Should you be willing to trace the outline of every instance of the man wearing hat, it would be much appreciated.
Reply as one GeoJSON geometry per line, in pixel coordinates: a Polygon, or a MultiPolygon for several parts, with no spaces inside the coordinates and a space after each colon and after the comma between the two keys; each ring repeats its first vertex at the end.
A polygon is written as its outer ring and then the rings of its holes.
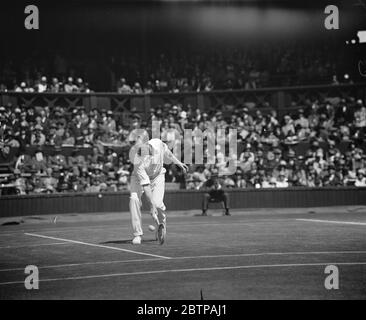
{"type": "Polygon", "coordinates": [[[276,166],[280,164],[281,160],[283,160],[282,155],[282,151],[281,149],[277,147],[278,148],[274,148],[273,151],[274,157],[273,161],[273,165],[276,166]]]}
{"type": "Polygon", "coordinates": [[[46,177],[43,178],[43,184],[46,192],[48,193],[52,193],[56,191],[57,183],[58,181],[52,175],[53,171],[52,168],[47,168],[46,171],[46,177]]]}
{"type": "Polygon", "coordinates": [[[122,77],[121,77],[117,84],[117,92],[121,94],[129,94],[133,93],[133,92],[132,88],[128,85],[126,79],[122,77]]]}
{"type": "Polygon", "coordinates": [[[19,147],[21,151],[25,150],[26,147],[30,145],[30,138],[28,133],[25,127],[21,127],[19,136],[17,138],[19,142],[19,147]]]}
{"type": "Polygon", "coordinates": [[[94,178],[98,180],[99,182],[103,182],[103,184],[106,180],[106,178],[103,171],[103,164],[101,163],[99,164],[97,164],[94,169],[94,178]]]}
{"type": "Polygon", "coordinates": [[[285,174],[282,172],[280,172],[278,177],[276,181],[276,187],[279,188],[287,188],[289,185],[286,178],[285,174]]]}
{"type": "Polygon", "coordinates": [[[357,103],[357,108],[355,112],[354,113],[354,124],[356,128],[365,129],[366,127],[366,107],[363,105],[362,100],[359,100],[359,103],[357,103]]]}
{"type": "Polygon", "coordinates": [[[343,178],[341,174],[342,173],[337,172],[335,167],[332,163],[329,167],[329,174],[323,178],[323,185],[326,186],[342,186],[343,184],[343,178]]]}
{"type": "Polygon", "coordinates": [[[309,127],[309,120],[305,117],[303,109],[299,109],[298,114],[298,118],[299,119],[295,120],[295,125],[300,125],[301,128],[308,129],[309,127]]]}
{"type": "MultiPolygon", "coordinates": [[[[9,129],[8,131],[7,129],[7,133],[5,137],[5,141],[4,142],[11,148],[19,148],[20,145],[18,140],[16,139],[16,135],[13,131],[9,129]]],[[[19,132],[16,133],[19,135],[19,132]]]]}
{"type": "MultiPolygon", "coordinates": [[[[34,168],[36,172],[45,172],[45,171],[48,166],[47,160],[43,153],[42,147],[40,146],[39,145],[36,149],[34,156],[32,159],[32,168],[34,168]]],[[[26,154],[25,157],[27,156],[26,154]]]]}
{"type": "Polygon", "coordinates": [[[52,123],[49,128],[49,132],[48,133],[46,142],[48,145],[55,146],[61,146],[62,142],[62,138],[57,134],[57,127],[56,123],[52,123]]]}
{"type": "Polygon", "coordinates": [[[26,194],[26,183],[25,179],[21,176],[21,173],[19,169],[15,169],[14,172],[14,176],[15,180],[14,183],[16,188],[21,195],[26,194]]]}
{"type": "Polygon", "coordinates": [[[46,138],[42,131],[43,131],[42,125],[38,124],[34,127],[34,131],[31,137],[31,145],[34,145],[41,146],[45,144],[46,138]]]}
{"type": "Polygon", "coordinates": [[[116,122],[113,117],[113,111],[109,110],[107,112],[106,126],[106,130],[109,132],[115,132],[116,130],[116,122]]]}
{"type": "Polygon", "coordinates": [[[27,112],[26,119],[28,123],[34,123],[36,118],[36,115],[34,111],[34,107],[31,105],[29,106],[28,107],[27,112]]]}
{"type": "Polygon", "coordinates": [[[366,179],[364,170],[358,170],[357,173],[357,177],[355,181],[355,184],[353,184],[357,187],[366,187],[366,179]]]}
{"type": "Polygon", "coordinates": [[[117,181],[111,177],[108,177],[106,183],[107,185],[106,192],[116,192],[117,190],[117,181]]]}
{"type": "Polygon", "coordinates": [[[277,163],[277,161],[275,161],[275,156],[273,150],[269,150],[264,154],[264,158],[263,165],[264,167],[270,170],[272,170],[276,167],[277,163]]]}
{"type": "Polygon", "coordinates": [[[67,166],[67,162],[65,157],[62,153],[62,148],[59,146],[55,146],[54,151],[54,155],[49,157],[49,163],[53,169],[54,168],[56,167],[60,169],[68,167],[67,166]]]}
{"type": "Polygon", "coordinates": [[[253,119],[253,118],[249,113],[249,109],[246,107],[245,106],[242,110],[243,114],[242,115],[243,121],[245,121],[249,124],[248,125],[252,126],[254,122],[253,119]]]}
{"type": "Polygon", "coordinates": [[[209,202],[220,202],[222,203],[225,210],[225,211],[224,215],[229,216],[230,216],[229,207],[229,195],[223,189],[223,187],[219,180],[218,175],[213,174],[210,179],[207,180],[204,184],[202,188],[202,189],[206,191],[207,192],[203,195],[202,210],[202,216],[207,216],[207,214],[208,206],[209,202]]]}
{"type": "Polygon", "coordinates": [[[72,77],[68,77],[67,82],[64,86],[64,91],[67,93],[77,92],[77,88],[78,89],[76,85],[75,85],[73,81],[74,81],[72,77]]]}
{"type": "Polygon", "coordinates": [[[251,150],[246,150],[244,151],[243,151],[239,159],[240,163],[239,167],[240,165],[241,170],[245,173],[250,171],[252,165],[255,160],[255,159],[254,155],[249,151],[251,150]]]}
{"type": "Polygon", "coordinates": [[[284,118],[284,124],[281,129],[282,133],[284,137],[291,136],[295,135],[296,133],[294,124],[292,119],[290,115],[285,115],[284,118]]]}
{"type": "Polygon", "coordinates": [[[24,111],[22,111],[20,115],[20,119],[19,121],[20,127],[29,127],[29,124],[26,118],[26,112],[24,111]]]}
{"type": "Polygon", "coordinates": [[[44,76],[42,76],[39,82],[36,86],[36,91],[41,93],[47,91],[48,87],[47,82],[47,78],[44,76]]]}
{"type": "Polygon", "coordinates": [[[60,84],[59,80],[55,77],[53,77],[52,80],[51,84],[50,89],[51,92],[56,93],[60,92],[60,84]]]}

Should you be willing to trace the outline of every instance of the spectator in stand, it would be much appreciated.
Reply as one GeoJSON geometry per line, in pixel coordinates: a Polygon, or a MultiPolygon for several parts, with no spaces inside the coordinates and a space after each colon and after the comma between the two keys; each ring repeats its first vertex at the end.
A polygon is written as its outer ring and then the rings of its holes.
{"type": "Polygon", "coordinates": [[[14,172],[14,176],[15,180],[14,182],[16,190],[17,188],[18,194],[22,195],[26,194],[26,180],[21,176],[21,172],[19,169],[15,169],[14,172]]]}
{"type": "Polygon", "coordinates": [[[17,138],[19,142],[19,149],[22,151],[24,151],[26,147],[30,145],[31,141],[29,134],[30,133],[27,133],[26,127],[21,127],[19,136],[17,138]]]}
{"type": "Polygon", "coordinates": [[[144,92],[139,82],[135,82],[135,83],[132,89],[134,94],[143,94],[144,92]]]}
{"type": "Polygon", "coordinates": [[[64,86],[64,90],[66,93],[70,93],[77,92],[78,90],[77,84],[76,86],[74,83],[74,81],[72,77],[68,77],[66,84],[64,86]]]}
{"type": "Polygon", "coordinates": [[[85,93],[89,93],[90,91],[89,87],[88,89],[88,84],[84,82],[82,78],[77,78],[76,91],[78,92],[85,93]]]}
{"type": "Polygon", "coordinates": [[[44,145],[46,141],[46,138],[42,131],[43,131],[42,125],[38,124],[34,127],[34,131],[32,135],[31,136],[31,145],[40,146],[44,145]]]}
{"type": "Polygon", "coordinates": [[[29,161],[32,167],[31,171],[35,170],[34,171],[39,174],[45,172],[49,166],[49,164],[47,160],[47,158],[44,154],[41,147],[38,147],[34,155],[31,159],[25,159],[26,163],[29,161]]]}
{"type": "Polygon", "coordinates": [[[242,152],[239,159],[240,167],[242,171],[244,174],[250,171],[252,167],[252,165],[255,159],[254,160],[254,156],[247,148],[246,150],[242,152]]]}
{"type": "Polygon", "coordinates": [[[56,77],[54,77],[53,76],[52,81],[50,88],[50,92],[55,93],[61,92],[61,87],[62,85],[56,77]]]}
{"type": "Polygon", "coordinates": [[[148,81],[146,84],[145,89],[144,87],[143,91],[145,94],[149,94],[153,92],[153,86],[151,81],[148,81]]]}
{"type": "Polygon", "coordinates": [[[45,76],[42,76],[38,84],[36,84],[36,92],[41,92],[39,93],[46,92],[48,90],[47,79],[45,76]]]}
{"type": "Polygon", "coordinates": [[[16,84],[14,91],[18,92],[22,92],[31,93],[35,91],[34,88],[30,87],[26,82],[21,82],[20,86],[17,86],[16,84]]]}
{"type": "Polygon", "coordinates": [[[290,136],[294,136],[296,133],[293,121],[290,115],[285,115],[284,118],[284,123],[281,129],[282,133],[283,136],[286,137],[290,136]]]}
{"type": "Polygon", "coordinates": [[[277,188],[285,188],[289,187],[289,184],[284,173],[282,172],[281,171],[277,179],[275,184],[277,188]]]}
{"type": "Polygon", "coordinates": [[[107,116],[106,116],[104,124],[105,124],[105,130],[110,133],[115,133],[116,131],[116,122],[113,115],[113,111],[109,110],[107,112],[107,116]]]}
{"type": "Polygon", "coordinates": [[[236,178],[235,185],[236,188],[240,188],[242,189],[246,188],[247,184],[246,179],[244,178],[242,173],[240,172],[236,174],[236,178]]]}
{"type": "Polygon", "coordinates": [[[358,170],[357,175],[357,177],[354,184],[357,187],[366,187],[366,179],[365,175],[364,170],[358,170]]]}
{"type": "Polygon", "coordinates": [[[62,142],[62,138],[58,135],[57,134],[57,125],[54,123],[53,122],[50,126],[49,131],[46,138],[46,144],[53,146],[61,146],[62,142]]]}
{"type": "Polygon", "coordinates": [[[126,79],[122,77],[117,84],[117,92],[121,94],[129,94],[133,93],[133,91],[130,86],[126,83],[126,79]]]}
{"type": "Polygon", "coordinates": [[[35,110],[33,106],[31,105],[30,105],[27,110],[27,112],[26,119],[29,124],[32,123],[34,123],[36,118],[35,110]]]}
{"type": "Polygon", "coordinates": [[[56,192],[57,182],[57,180],[52,176],[52,172],[53,173],[51,168],[47,168],[46,171],[46,177],[43,178],[43,185],[46,193],[52,193],[56,192]]]}
{"type": "Polygon", "coordinates": [[[223,185],[227,188],[235,188],[236,186],[234,179],[230,176],[226,176],[223,182],[223,185]]]}
{"type": "Polygon", "coordinates": [[[64,134],[62,142],[62,146],[74,146],[75,144],[75,137],[71,135],[71,131],[68,129],[67,129],[64,134]]]}

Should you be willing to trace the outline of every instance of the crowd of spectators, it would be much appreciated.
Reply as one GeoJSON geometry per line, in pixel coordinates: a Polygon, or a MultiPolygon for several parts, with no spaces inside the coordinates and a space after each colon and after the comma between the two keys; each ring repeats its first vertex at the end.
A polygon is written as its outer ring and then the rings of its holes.
{"type": "MultiPolygon", "coordinates": [[[[244,106],[224,106],[219,110],[202,111],[190,105],[185,106],[167,104],[151,109],[149,118],[143,121],[138,113],[134,112],[126,119],[123,114],[115,114],[111,111],[94,109],[88,111],[83,107],[78,107],[69,112],[61,107],[32,107],[8,105],[0,107],[0,164],[11,172],[3,172],[0,183],[4,186],[15,186],[19,193],[86,192],[95,192],[125,190],[129,189],[129,180],[133,167],[127,154],[136,139],[135,129],[148,129],[148,125],[154,121],[160,122],[161,138],[171,149],[176,146],[185,129],[192,129],[193,139],[198,138],[198,132],[205,132],[207,136],[217,129],[223,129],[230,136],[230,129],[235,129],[239,152],[235,153],[216,147],[216,164],[191,165],[189,174],[185,176],[173,165],[167,166],[166,180],[187,189],[200,189],[208,178],[223,172],[229,160],[236,166],[235,174],[229,173],[220,177],[226,188],[262,188],[299,186],[308,187],[337,186],[366,186],[366,160],[364,138],[366,127],[366,108],[362,100],[336,98],[320,101],[308,101],[301,105],[292,104],[292,112],[279,116],[275,110],[268,105],[263,109],[244,106]],[[72,149],[71,154],[65,156],[64,147],[72,149]],[[50,147],[53,151],[47,154],[44,149],[50,147]]],[[[207,155],[207,139],[203,149],[207,155]]]]}
{"type": "Polygon", "coordinates": [[[167,50],[163,52],[149,52],[149,54],[139,52],[121,53],[111,53],[113,56],[98,59],[85,57],[80,60],[49,54],[47,59],[38,54],[34,59],[25,59],[18,61],[0,61],[0,90],[33,91],[42,92],[46,91],[55,92],[89,92],[88,84],[75,75],[83,75],[87,78],[94,90],[118,92],[124,94],[160,92],[176,92],[242,89],[253,89],[273,86],[291,86],[295,85],[349,82],[357,75],[346,75],[350,69],[347,65],[350,59],[345,58],[344,47],[338,48],[331,44],[301,44],[293,42],[289,43],[264,44],[240,48],[197,48],[189,50],[167,50]],[[98,88],[101,72],[107,72],[106,79],[107,84],[102,88],[98,88]],[[102,71],[94,66],[102,65],[102,71]]]}
{"type": "MultiPolygon", "coordinates": [[[[364,139],[366,127],[366,108],[361,100],[355,101],[351,99],[349,101],[341,100],[335,103],[325,103],[313,102],[291,114],[286,114],[279,118],[275,110],[271,110],[267,115],[258,110],[251,114],[248,109],[244,108],[225,119],[219,110],[213,117],[203,114],[203,121],[208,126],[212,125],[218,128],[234,128],[238,130],[238,141],[243,147],[240,155],[230,152],[227,159],[214,165],[197,165],[186,181],[186,189],[200,189],[212,175],[216,175],[226,167],[231,153],[231,159],[236,165],[237,169],[234,174],[228,174],[221,178],[223,185],[228,188],[278,188],[291,187],[355,186],[359,187],[366,186],[366,159],[364,139]]],[[[220,153],[220,149],[217,153],[217,159],[220,159],[220,153]]]]}
{"type": "Polygon", "coordinates": [[[349,61],[344,59],[344,52],[343,48],[336,49],[324,44],[307,44],[306,48],[298,43],[280,43],[275,45],[265,44],[239,49],[225,48],[218,50],[217,48],[205,51],[197,49],[196,51],[168,52],[151,56],[143,69],[140,68],[141,60],[137,55],[126,56],[113,58],[111,68],[119,78],[116,85],[118,92],[123,93],[180,92],[243,89],[253,89],[267,87],[330,83],[350,82],[349,74],[344,77],[348,68],[344,65],[349,61]]]}
{"type": "Polygon", "coordinates": [[[57,77],[53,77],[49,82],[46,76],[41,76],[39,79],[21,82],[19,85],[15,85],[14,90],[16,92],[20,92],[31,93],[35,92],[44,93],[44,92],[59,93],[63,92],[68,93],[90,93],[91,91],[87,83],[84,82],[82,78],[78,78],[74,81],[73,77],[69,77],[63,81],[60,81],[57,77]]]}

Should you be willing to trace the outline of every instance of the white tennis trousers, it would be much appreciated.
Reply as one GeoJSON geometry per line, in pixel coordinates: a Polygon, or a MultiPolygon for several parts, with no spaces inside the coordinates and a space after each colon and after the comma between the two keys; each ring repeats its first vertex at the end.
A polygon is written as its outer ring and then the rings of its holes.
{"type": "MultiPolygon", "coordinates": [[[[143,193],[143,189],[135,175],[131,175],[130,192],[130,196],[129,209],[130,209],[133,232],[133,236],[143,236],[141,210],[142,204],[141,197],[143,193]]],[[[165,174],[161,174],[151,181],[152,198],[157,207],[159,223],[166,223],[166,216],[165,212],[166,208],[163,201],[164,197],[165,187],[165,174]]]]}

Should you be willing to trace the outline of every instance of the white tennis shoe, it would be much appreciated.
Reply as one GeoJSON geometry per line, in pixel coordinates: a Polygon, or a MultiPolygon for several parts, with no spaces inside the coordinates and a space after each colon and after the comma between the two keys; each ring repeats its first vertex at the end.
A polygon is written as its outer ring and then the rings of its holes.
{"type": "Polygon", "coordinates": [[[135,236],[133,240],[132,239],[132,244],[135,245],[141,244],[142,238],[141,240],[141,236],[135,236]]]}

